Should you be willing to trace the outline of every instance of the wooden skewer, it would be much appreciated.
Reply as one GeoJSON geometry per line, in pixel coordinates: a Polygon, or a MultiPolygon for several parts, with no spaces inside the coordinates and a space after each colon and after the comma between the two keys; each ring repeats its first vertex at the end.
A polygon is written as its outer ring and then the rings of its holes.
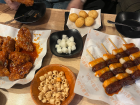
{"type": "Polygon", "coordinates": [[[89,51],[88,49],[86,50],[92,59],[95,60],[95,59],[89,51]]]}
{"type": "Polygon", "coordinates": [[[103,44],[102,42],[101,44],[105,51],[109,54],[108,50],[107,50],[103,44]]]}
{"type": "Polygon", "coordinates": [[[116,45],[114,44],[110,38],[108,38],[108,39],[116,49],[118,49],[116,45]]]}
{"type": "Polygon", "coordinates": [[[124,39],[120,33],[119,35],[124,42],[126,45],[127,43],[124,39]]]}

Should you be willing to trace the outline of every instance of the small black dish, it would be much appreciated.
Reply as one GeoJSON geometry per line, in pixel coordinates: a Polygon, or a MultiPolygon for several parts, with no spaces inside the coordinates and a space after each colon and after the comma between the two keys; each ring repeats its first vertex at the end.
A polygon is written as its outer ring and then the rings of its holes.
{"type": "Polygon", "coordinates": [[[83,41],[81,35],[77,29],[71,29],[69,30],[61,31],[52,33],[50,36],[50,48],[52,53],[57,56],[62,57],[72,57],[77,54],[81,52],[83,48],[83,41]],[[57,43],[57,41],[58,39],[62,39],[62,35],[64,35],[64,34],[68,36],[69,37],[73,36],[74,38],[74,40],[76,44],[76,50],[72,51],[71,54],[70,54],[60,53],[62,54],[57,53],[55,46],[57,43]]]}
{"type": "Polygon", "coordinates": [[[46,5],[44,3],[38,2],[34,2],[33,6],[30,6],[28,7],[23,4],[20,5],[15,15],[14,19],[25,14],[26,13],[27,13],[32,10],[36,11],[31,15],[33,16],[27,17],[22,17],[15,20],[18,21],[18,22],[27,24],[28,23],[32,23],[37,21],[45,15],[46,9],[46,5]]]}
{"type": "MultiPolygon", "coordinates": [[[[140,26],[140,13],[132,12],[121,12],[117,14],[115,22],[122,23],[132,26],[140,26]]],[[[128,27],[119,25],[115,25],[118,32],[125,36],[125,37],[134,38],[140,38],[140,31],[135,31],[128,27]]]]}

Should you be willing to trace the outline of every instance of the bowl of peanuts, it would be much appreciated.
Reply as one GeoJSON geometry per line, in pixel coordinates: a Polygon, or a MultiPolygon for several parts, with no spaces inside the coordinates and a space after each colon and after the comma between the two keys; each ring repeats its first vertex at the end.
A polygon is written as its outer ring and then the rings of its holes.
{"type": "Polygon", "coordinates": [[[67,105],[71,102],[75,95],[74,91],[75,81],[76,80],[75,76],[71,70],[65,66],[60,64],[50,64],[52,65],[48,65],[40,69],[36,74],[34,78],[31,83],[30,90],[31,96],[34,102],[38,105],[67,105]]]}

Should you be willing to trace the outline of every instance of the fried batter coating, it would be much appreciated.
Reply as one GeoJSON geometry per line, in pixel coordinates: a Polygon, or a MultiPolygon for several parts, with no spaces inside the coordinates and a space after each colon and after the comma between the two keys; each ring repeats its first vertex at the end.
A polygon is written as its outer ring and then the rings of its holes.
{"type": "Polygon", "coordinates": [[[15,80],[24,78],[27,73],[29,73],[29,72],[33,65],[30,61],[29,63],[30,59],[30,56],[27,54],[20,52],[18,52],[14,51],[16,52],[11,52],[9,55],[9,59],[11,60],[10,65],[9,69],[10,67],[10,73],[11,73],[9,77],[9,80],[14,81],[15,80]]]}
{"type": "Polygon", "coordinates": [[[9,59],[13,62],[15,66],[24,64],[25,63],[30,61],[30,56],[27,54],[20,52],[13,51],[15,52],[11,52],[9,55],[9,59]]]}
{"type": "Polygon", "coordinates": [[[24,78],[26,74],[28,74],[30,70],[32,67],[32,63],[30,62],[28,62],[24,64],[18,66],[14,66],[13,62],[11,63],[10,64],[10,69],[11,75],[10,73],[9,79],[10,81],[14,81],[15,80],[24,78]]]}
{"type": "Polygon", "coordinates": [[[22,27],[19,31],[17,37],[18,38],[16,42],[16,52],[17,50],[18,52],[17,47],[18,49],[17,45],[18,46],[24,50],[27,51],[33,51],[32,39],[31,34],[28,28],[24,27],[22,27]]]}
{"type": "Polygon", "coordinates": [[[2,51],[2,45],[4,41],[5,37],[0,36],[0,51],[2,51]]]}
{"type": "Polygon", "coordinates": [[[3,51],[0,51],[0,76],[9,76],[10,74],[10,73],[7,68],[8,64],[7,55],[7,53],[3,51]]]}
{"type": "Polygon", "coordinates": [[[2,51],[8,52],[8,54],[14,51],[15,49],[15,40],[9,36],[7,36],[4,40],[3,44],[2,45],[2,51]]]}

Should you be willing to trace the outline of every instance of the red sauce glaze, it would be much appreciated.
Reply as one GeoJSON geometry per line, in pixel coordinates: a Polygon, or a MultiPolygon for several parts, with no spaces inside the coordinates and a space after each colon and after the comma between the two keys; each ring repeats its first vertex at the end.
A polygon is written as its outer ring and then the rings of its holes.
{"type": "Polygon", "coordinates": [[[30,52],[31,51],[27,51],[21,50],[22,54],[23,53],[29,54],[31,58],[31,62],[34,63],[34,62],[39,55],[38,51],[37,53],[38,48],[36,47],[36,43],[33,43],[34,49],[34,51],[30,52]]]}

